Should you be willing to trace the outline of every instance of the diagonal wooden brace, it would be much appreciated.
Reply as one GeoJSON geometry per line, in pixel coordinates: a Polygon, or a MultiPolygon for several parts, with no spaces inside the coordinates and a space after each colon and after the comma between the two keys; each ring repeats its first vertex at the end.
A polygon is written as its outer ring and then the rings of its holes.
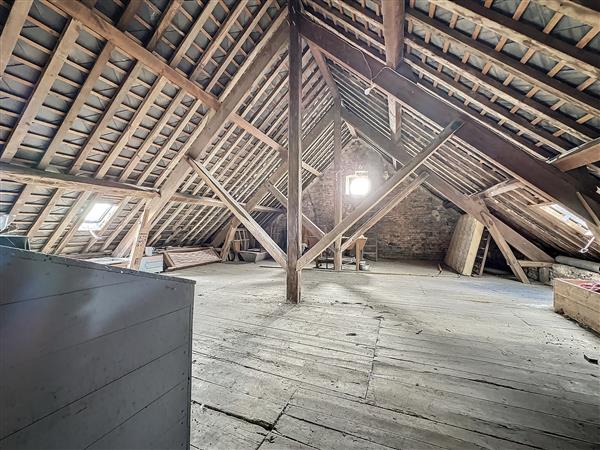
{"type": "Polygon", "coordinates": [[[220,199],[236,217],[261,244],[277,263],[284,267],[286,266],[287,262],[286,254],[281,249],[268,234],[240,204],[235,200],[203,165],[188,156],[186,159],[188,163],[192,168],[203,180],[209,188],[215,192],[220,199]]]}

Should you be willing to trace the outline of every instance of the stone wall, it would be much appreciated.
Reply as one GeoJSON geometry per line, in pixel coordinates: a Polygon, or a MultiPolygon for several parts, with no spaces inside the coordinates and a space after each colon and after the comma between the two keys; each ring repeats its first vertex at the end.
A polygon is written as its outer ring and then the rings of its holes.
{"type": "MultiPolygon", "coordinates": [[[[448,248],[454,227],[460,215],[458,211],[444,204],[442,200],[423,187],[419,187],[391,211],[368,233],[368,237],[377,236],[379,256],[383,258],[402,259],[424,259],[442,261],[448,248]]],[[[386,163],[376,152],[359,142],[353,142],[347,146],[342,162],[344,181],[346,176],[352,175],[357,171],[367,171],[371,182],[371,189],[375,189],[394,173],[393,167],[386,163]]],[[[310,186],[303,194],[303,212],[323,230],[327,233],[333,226],[333,204],[334,178],[333,167],[324,173],[322,179],[310,186]]],[[[275,240],[285,249],[285,217],[281,215],[271,229],[275,240]]],[[[353,197],[344,193],[344,215],[352,211],[362,199],[353,197]]],[[[344,234],[350,235],[351,231],[344,234]]]]}

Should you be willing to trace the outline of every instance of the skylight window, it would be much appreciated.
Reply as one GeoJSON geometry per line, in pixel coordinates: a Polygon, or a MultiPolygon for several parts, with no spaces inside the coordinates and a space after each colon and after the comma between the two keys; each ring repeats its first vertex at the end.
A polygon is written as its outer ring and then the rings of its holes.
{"type": "Polygon", "coordinates": [[[82,224],[80,225],[79,230],[84,231],[95,231],[103,228],[114,213],[116,209],[116,205],[112,203],[98,202],[93,205],[93,206],[86,216],[82,224]]]}
{"type": "Polygon", "coordinates": [[[354,175],[350,175],[346,177],[346,195],[356,196],[357,197],[361,196],[365,196],[369,193],[371,186],[370,181],[368,177],[368,173],[364,171],[357,171],[354,175]]]}
{"type": "Polygon", "coordinates": [[[558,204],[553,204],[542,207],[542,209],[547,213],[560,220],[579,233],[589,237],[588,242],[580,250],[581,253],[587,253],[590,247],[594,241],[595,237],[587,225],[585,221],[578,216],[570,212],[558,204]]]}
{"type": "Polygon", "coordinates": [[[544,209],[553,216],[558,218],[565,223],[583,233],[587,236],[591,236],[592,234],[587,225],[585,221],[578,216],[570,212],[563,207],[557,204],[550,204],[552,205],[545,206],[544,209]]]}

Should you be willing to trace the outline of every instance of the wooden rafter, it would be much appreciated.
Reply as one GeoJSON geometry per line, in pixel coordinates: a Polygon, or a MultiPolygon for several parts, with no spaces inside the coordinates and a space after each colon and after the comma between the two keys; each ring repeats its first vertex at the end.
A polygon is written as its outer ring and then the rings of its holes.
{"type": "Polygon", "coordinates": [[[50,57],[35,86],[32,94],[26,104],[19,119],[15,125],[0,158],[1,162],[10,162],[25,138],[33,120],[39,112],[39,108],[57,77],[81,30],[81,24],[75,20],[70,20],[65,27],[57,45],[50,57]]]}
{"type": "Polygon", "coordinates": [[[511,40],[534,50],[539,51],[551,57],[558,62],[563,61],[571,67],[596,79],[600,77],[600,69],[597,64],[597,56],[590,51],[583,49],[578,49],[566,42],[544,33],[533,26],[522,22],[518,22],[490,8],[486,8],[478,2],[471,0],[430,0],[431,3],[440,6],[448,11],[456,13],[474,23],[501,35],[505,35],[511,40]]]}
{"type": "MultiPolygon", "coordinates": [[[[302,148],[309,148],[317,138],[322,134],[325,129],[334,119],[334,111],[330,110],[324,115],[310,132],[306,135],[302,141],[302,148]]],[[[213,241],[213,245],[217,246],[223,243],[221,256],[224,258],[228,255],[232,239],[234,235],[235,229],[239,226],[239,222],[233,220],[226,226],[222,227],[223,232],[216,236],[213,241]]],[[[267,195],[268,189],[267,183],[256,190],[247,202],[247,207],[250,211],[267,195]]],[[[270,176],[268,180],[271,184],[276,185],[284,177],[287,172],[287,163],[282,163],[270,176]]]]}
{"type": "MultiPolygon", "coordinates": [[[[344,120],[354,126],[359,132],[380,149],[393,157],[403,164],[408,163],[412,157],[406,150],[400,147],[374,129],[368,124],[347,110],[342,110],[342,116],[344,120]]],[[[427,180],[427,184],[442,196],[446,198],[467,213],[477,218],[481,213],[485,211],[480,203],[462,193],[445,180],[430,169],[430,175],[427,180]]],[[[493,218],[496,225],[509,243],[531,260],[540,261],[553,261],[553,258],[497,218],[493,218]]]]}
{"type": "Polygon", "coordinates": [[[406,13],[409,24],[414,21],[424,26],[429,33],[438,35],[448,44],[452,43],[463,49],[465,55],[471,54],[488,62],[486,73],[489,72],[490,64],[494,65],[508,73],[507,84],[516,77],[553,95],[559,99],[575,105],[589,113],[600,114],[600,109],[597,102],[593,97],[530,66],[522,63],[501,52],[493,52],[482,42],[460,32],[452,27],[445,26],[438,21],[411,7],[406,13]]]}
{"type": "MultiPolygon", "coordinates": [[[[580,180],[565,176],[553,167],[535,159],[507,142],[489,129],[474,122],[462,114],[458,113],[465,122],[465,126],[455,135],[510,172],[516,177],[545,193],[585,219],[590,220],[589,215],[577,200],[576,192],[585,192],[587,196],[592,197],[596,194],[590,192],[584,187],[580,188],[581,184],[580,180]]],[[[426,92],[419,89],[411,82],[396,72],[383,69],[383,64],[357,48],[349,44],[324,28],[302,17],[302,32],[307,39],[313,42],[337,62],[368,81],[373,82],[387,94],[392,94],[399,101],[410,106],[439,125],[447,124],[450,117],[455,116],[457,112],[426,92]]],[[[593,210],[600,210],[600,204],[591,199],[593,210]]]]}
{"type": "MultiPolygon", "coordinates": [[[[314,236],[318,238],[323,237],[325,233],[313,222],[309,219],[306,215],[302,214],[302,224],[304,228],[308,231],[314,236]]],[[[267,181],[266,184],[269,190],[273,195],[281,204],[287,210],[287,197],[273,184],[269,181],[267,181]]],[[[257,211],[258,207],[254,209],[257,211]]]]}
{"type": "MultiPolygon", "coordinates": [[[[383,30],[385,46],[386,62],[387,66],[395,70],[401,63],[404,57],[404,1],[383,1],[381,7],[383,22],[383,30]]],[[[390,129],[394,136],[401,130],[401,107],[392,96],[388,96],[388,110],[390,129]]]]}
{"type": "Polygon", "coordinates": [[[600,138],[598,138],[572,150],[562,155],[551,161],[552,164],[563,172],[565,172],[596,163],[600,161],[600,138]]]}
{"type": "Polygon", "coordinates": [[[19,38],[21,30],[28,16],[33,0],[23,0],[19,1],[15,1],[12,6],[8,17],[4,25],[0,39],[0,80],[4,75],[5,71],[13,51],[19,38]]]}
{"type": "MultiPolygon", "coordinates": [[[[244,77],[237,84],[237,89],[231,92],[224,100],[220,108],[213,114],[205,117],[203,126],[199,127],[200,132],[189,141],[192,145],[184,152],[179,152],[181,156],[188,154],[195,159],[201,158],[204,152],[216,134],[238,108],[253,85],[259,80],[259,76],[269,64],[274,56],[278,53],[284,42],[284,37],[287,32],[287,26],[284,25],[272,34],[271,39],[258,49],[258,54],[253,60],[252,68],[245,72],[244,77]]],[[[178,163],[163,181],[161,188],[161,199],[152,202],[149,206],[152,219],[166,206],[172,196],[189,173],[190,169],[187,163],[178,163]]],[[[114,253],[118,255],[122,254],[131,246],[133,234],[131,230],[122,240],[114,253]]]]}
{"type": "Polygon", "coordinates": [[[302,256],[298,263],[301,268],[305,267],[323,251],[344,233],[348,229],[380,203],[398,186],[430,158],[433,153],[463,126],[462,122],[458,121],[453,121],[437,136],[436,136],[426,148],[416,156],[408,161],[405,166],[391,177],[382,185],[373,191],[349,214],[317,243],[302,256]]]}

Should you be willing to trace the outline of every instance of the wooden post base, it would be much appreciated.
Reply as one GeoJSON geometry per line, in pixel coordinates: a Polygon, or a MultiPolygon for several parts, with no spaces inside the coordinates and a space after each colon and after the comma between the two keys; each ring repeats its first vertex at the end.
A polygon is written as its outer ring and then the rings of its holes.
{"type": "Polygon", "coordinates": [[[286,301],[289,303],[297,304],[300,302],[301,294],[301,271],[292,271],[288,270],[287,274],[286,295],[286,301]]]}

